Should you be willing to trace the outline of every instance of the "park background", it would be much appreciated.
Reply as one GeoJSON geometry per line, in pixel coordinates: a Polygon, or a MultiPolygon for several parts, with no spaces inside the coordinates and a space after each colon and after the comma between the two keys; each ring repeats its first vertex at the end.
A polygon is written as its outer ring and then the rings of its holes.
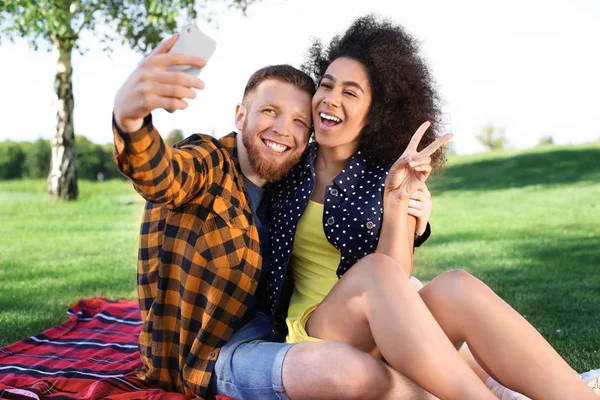
{"type": "MultiPolygon", "coordinates": [[[[507,1],[500,3],[465,1],[384,2],[304,1],[262,1],[250,5],[245,16],[218,3],[200,11],[211,14],[212,23],[200,17],[195,22],[218,40],[217,51],[202,74],[208,86],[184,113],[155,112],[155,124],[165,135],[179,129],[184,137],[197,131],[221,136],[233,129],[233,110],[251,73],[265,64],[282,63],[300,64],[313,36],[327,41],[358,16],[372,11],[402,24],[420,40],[444,101],[444,127],[456,135],[446,173],[431,180],[434,202],[432,238],[416,253],[415,275],[426,281],[449,268],[464,268],[478,276],[526,317],[579,372],[600,367],[600,126],[597,122],[600,106],[600,3],[593,1],[507,1]]],[[[4,126],[0,131],[0,251],[0,347],[43,330],[64,320],[67,307],[82,297],[101,296],[135,298],[137,243],[143,201],[118,174],[111,159],[111,113],[114,94],[142,56],[117,42],[108,56],[91,33],[82,37],[84,55],[74,55],[75,126],[80,192],[76,202],[55,202],[46,195],[47,147],[56,125],[53,79],[56,67],[56,53],[33,49],[22,39],[0,42],[0,114],[4,126]],[[99,171],[105,180],[97,181],[99,171]]]]}

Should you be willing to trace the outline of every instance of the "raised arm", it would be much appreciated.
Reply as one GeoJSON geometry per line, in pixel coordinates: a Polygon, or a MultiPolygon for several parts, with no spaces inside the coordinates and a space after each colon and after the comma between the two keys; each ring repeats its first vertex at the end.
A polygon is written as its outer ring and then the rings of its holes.
{"type": "Polygon", "coordinates": [[[410,277],[413,269],[413,254],[414,238],[417,221],[415,217],[409,214],[410,199],[418,190],[422,189],[425,182],[431,172],[431,155],[444,144],[452,138],[451,134],[444,135],[418,153],[417,147],[423,135],[431,124],[427,122],[420,126],[413,136],[406,150],[390,169],[385,185],[383,223],[377,251],[396,259],[410,277]]]}
{"type": "Polygon", "coordinates": [[[167,70],[169,66],[188,65],[201,68],[206,64],[204,60],[191,56],[167,53],[178,38],[176,34],[170,38],[160,43],[155,50],[142,61],[131,74],[119,90],[115,99],[113,118],[113,129],[115,148],[115,160],[122,173],[132,181],[137,191],[148,201],[175,207],[187,201],[202,189],[214,163],[211,152],[191,142],[179,149],[173,149],[167,146],[152,123],[151,112],[159,108],[172,112],[185,109],[187,105],[185,98],[192,99],[196,97],[195,89],[204,89],[204,83],[199,79],[181,72],[167,70]]]}

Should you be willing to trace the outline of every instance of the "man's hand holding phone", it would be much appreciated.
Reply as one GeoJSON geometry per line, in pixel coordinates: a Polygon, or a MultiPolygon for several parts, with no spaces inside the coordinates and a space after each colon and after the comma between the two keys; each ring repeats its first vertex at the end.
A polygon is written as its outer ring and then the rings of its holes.
{"type": "Polygon", "coordinates": [[[188,69],[202,69],[206,64],[206,60],[192,55],[169,52],[179,38],[179,33],[167,39],[162,41],[151,54],[144,58],[118,91],[115,99],[114,114],[116,124],[122,131],[129,132],[137,131],[142,127],[144,118],[156,109],[162,108],[170,112],[185,109],[188,105],[184,99],[193,99],[197,96],[193,89],[202,90],[205,86],[204,82],[196,76],[171,68],[176,67],[188,69]]]}

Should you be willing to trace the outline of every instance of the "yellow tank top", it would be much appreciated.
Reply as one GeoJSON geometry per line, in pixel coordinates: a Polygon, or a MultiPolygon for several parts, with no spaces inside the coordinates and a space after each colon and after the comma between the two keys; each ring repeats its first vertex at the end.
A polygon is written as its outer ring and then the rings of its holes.
{"type": "Polygon", "coordinates": [[[290,263],[290,267],[294,280],[294,290],[288,310],[288,321],[298,319],[307,308],[321,302],[338,280],[336,273],[341,257],[340,253],[334,246],[330,244],[325,235],[322,222],[324,209],[324,205],[310,200],[308,206],[298,222],[290,263]]]}

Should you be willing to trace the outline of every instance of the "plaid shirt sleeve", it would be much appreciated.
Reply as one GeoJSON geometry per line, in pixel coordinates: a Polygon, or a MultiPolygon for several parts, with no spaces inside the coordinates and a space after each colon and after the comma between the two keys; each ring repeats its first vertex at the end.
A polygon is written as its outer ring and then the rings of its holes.
{"type": "Polygon", "coordinates": [[[214,169],[212,164],[219,164],[219,160],[215,160],[216,153],[211,153],[203,147],[191,145],[189,138],[177,144],[178,148],[171,148],[165,143],[152,123],[152,118],[149,114],[144,120],[142,128],[136,132],[128,133],[121,131],[117,126],[113,118],[113,129],[115,149],[114,159],[122,173],[132,181],[136,190],[148,201],[154,204],[175,208],[195,197],[205,188],[206,182],[214,180],[212,176],[214,169]]]}
{"type": "Polygon", "coordinates": [[[136,189],[147,201],[141,226],[138,259],[138,297],[143,324],[138,341],[143,367],[137,375],[150,384],[202,398],[207,396],[211,375],[221,347],[230,337],[236,325],[254,304],[262,264],[259,239],[236,161],[235,135],[229,135],[219,140],[203,135],[192,135],[172,149],[165,145],[148,116],[139,132],[121,133],[113,122],[116,161],[123,173],[132,180],[136,189]]]}

